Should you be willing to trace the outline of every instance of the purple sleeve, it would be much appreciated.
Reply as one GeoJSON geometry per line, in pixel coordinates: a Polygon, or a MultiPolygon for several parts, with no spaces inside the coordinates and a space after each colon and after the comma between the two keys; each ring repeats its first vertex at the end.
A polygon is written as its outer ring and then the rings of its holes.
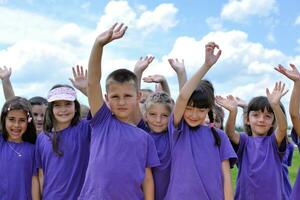
{"type": "Polygon", "coordinates": [[[237,157],[237,156],[228,138],[225,134],[225,133],[220,130],[217,130],[221,140],[220,153],[220,157],[221,161],[228,160],[229,160],[231,168],[236,163],[237,157]]]}
{"type": "Polygon", "coordinates": [[[238,160],[242,160],[242,158],[245,146],[249,136],[244,133],[240,133],[240,140],[238,145],[237,152],[238,160]]]}
{"type": "Polygon", "coordinates": [[[177,129],[174,125],[174,114],[173,112],[170,116],[168,124],[168,130],[169,138],[171,146],[171,149],[174,142],[175,144],[177,140],[182,132],[184,120],[182,119],[178,125],[177,129]]]}
{"type": "Polygon", "coordinates": [[[160,165],[160,163],[157,152],[153,138],[149,135],[147,133],[147,158],[146,167],[155,167],[160,165]]]}
{"type": "MultiPolygon", "coordinates": [[[[35,160],[34,164],[36,168],[36,169],[41,168],[42,168],[41,156],[40,151],[40,144],[42,135],[38,135],[35,146],[35,154],[34,152],[35,160]]],[[[42,134],[44,133],[39,133],[42,134]]]]}
{"type": "Polygon", "coordinates": [[[99,125],[100,124],[104,123],[112,114],[108,107],[107,107],[106,103],[103,103],[103,104],[100,109],[99,109],[95,115],[90,121],[91,127],[94,128],[94,127],[99,125]]]}
{"type": "Polygon", "coordinates": [[[37,168],[35,153],[36,155],[36,146],[33,151],[33,167],[32,172],[33,176],[38,176],[38,166],[37,168]]]}
{"type": "Polygon", "coordinates": [[[293,141],[298,147],[299,153],[300,151],[300,138],[297,134],[294,128],[293,128],[291,132],[292,139],[293,141]]]}
{"type": "Polygon", "coordinates": [[[287,143],[285,139],[283,139],[283,140],[279,146],[278,146],[275,133],[274,133],[269,137],[271,137],[273,148],[276,149],[277,152],[280,157],[281,161],[282,160],[286,151],[287,143]]]}

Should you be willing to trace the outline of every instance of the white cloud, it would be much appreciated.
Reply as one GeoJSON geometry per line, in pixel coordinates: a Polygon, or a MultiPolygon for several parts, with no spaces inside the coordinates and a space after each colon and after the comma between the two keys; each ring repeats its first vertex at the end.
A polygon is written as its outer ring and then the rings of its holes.
{"type": "Polygon", "coordinates": [[[267,40],[271,43],[277,42],[276,41],[276,40],[273,34],[274,33],[268,33],[267,36],[267,40]]]}
{"type": "Polygon", "coordinates": [[[223,26],[222,22],[220,18],[212,17],[210,17],[206,19],[206,24],[213,30],[219,30],[223,28],[223,26]]]}
{"type": "Polygon", "coordinates": [[[257,74],[269,72],[272,72],[274,67],[268,63],[261,63],[257,61],[255,61],[251,62],[248,66],[248,73],[251,74],[257,74]]]}
{"type": "Polygon", "coordinates": [[[295,23],[295,25],[300,25],[300,15],[296,18],[295,23]]]}
{"type": "Polygon", "coordinates": [[[232,21],[241,22],[242,22],[251,16],[255,16],[264,17],[269,15],[272,13],[277,11],[277,7],[276,2],[275,0],[259,0],[261,1],[253,0],[230,0],[223,8],[221,14],[221,18],[224,19],[232,21]]]}

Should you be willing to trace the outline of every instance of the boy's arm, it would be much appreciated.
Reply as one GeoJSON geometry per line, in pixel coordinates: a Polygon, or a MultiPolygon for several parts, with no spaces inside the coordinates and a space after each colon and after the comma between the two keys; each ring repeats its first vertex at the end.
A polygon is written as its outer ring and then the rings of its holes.
{"type": "Polygon", "coordinates": [[[289,90],[284,91],[285,85],[280,82],[276,82],[273,90],[271,94],[268,88],[266,90],[267,97],[270,104],[273,110],[277,126],[275,133],[277,144],[280,145],[287,134],[287,121],[285,115],[280,106],[280,101],[281,97],[285,95],[288,91],[289,90]]]}
{"type": "Polygon", "coordinates": [[[154,200],[154,182],[152,173],[151,168],[147,167],[145,172],[145,176],[142,186],[144,194],[144,200],[154,200]]]}
{"type": "Polygon", "coordinates": [[[238,110],[237,108],[238,104],[237,102],[232,95],[228,95],[226,99],[220,96],[216,96],[216,101],[219,105],[223,107],[230,112],[225,126],[225,132],[230,140],[235,144],[239,144],[240,138],[240,134],[235,131],[236,118],[238,110]]]}
{"type": "Polygon", "coordinates": [[[33,176],[32,179],[32,200],[40,200],[40,194],[39,183],[38,176],[33,176]]]}
{"type": "Polygon", "coordinates": [[[14,97],[15,96],[13,88],[10,80],[11,72],[11,68],[8,69],[5,65],[2,69],[0,66],[0,79],[2,80],[2,84],[5,100],[8,100],[14,97]]]}
{"type": "Polygon", "coordinates": [[[80,91],[86,96],[87,96],[87,70],[84,70],[82,66],[77,65],[76,67],[76,71],[74,67],[72,67],[73,77],[74,78],[69,78],[69,79],[74,87],[80,91]]]}
{"type": "Polygon", "coordinates": [[[193,75],[191,79],[186,82],[180,92],[175,104],[173,114],[174,112],[174,126],[177,127],[183,115],[189,99],[193,92],[197,87],[202,78],[217,61],[219,58],[221,54],[221,50],[218,50],[217,54],[215,55],[214,56],[214,51],[216,48],[219,49],[218,45],[213,42],[209,42],[205,47],[206,48],[205,53],[205,61],[204,63],[198,71],[193,75]]]}
{"type": "Polygon", "coordinates": [[[134,68],[134,72],[137,77],[138,88],[140,91],[141,87],[141,83],[142,75],[144,71],[154,59],[156,57],[152,56],[146,56],[145,58],[141,57],[140,58],[136,63],[134,68]]]}
{"type": "Polygon", "coordinates": [[[175,59],[168,59],[168,61],[172,68],[173,68],[177,75],[179,87],[179,91],[180,91],[182,87],[183,87],[187,80],[186,70],[185,69],[184,60],[183,60],[180,62],[177,58],[175,59]]]}
{"type": "Polygon", "coordinates": [[[276,70],[284,75],[294,82],[294,84],[292,92],[290,99],[290,103],[289,110],[290,115],[293,126],[293,127],[300,138],[300,116],[299,112],[300,104],[300,74],[295,65],[294,64],[290,64],[290,65],[292,69],[290,70],[287,69],[281,65],[279,65],[274,69],[276,70]]]}
{"type": "Polygon", "coordinates": [[[120,38],[125,34],[127,27],[123,27],[123,23],[117,26],[116,22],[111,28],[99,35],[96,39],[91,51],[88,67],[88,84],[87,91],[90,110],[93,117],[103,104],[104,102],[102,91],[100,83],[101,75],[101,64],[103,49],[104,46],[114,40],[120,38]]]}
{"type": "Polygon", "coordinates": [[[144,76],[143,81],[149,83],[154,83],[158,84],[155,91],[162,91],[170,95],[170,91],[169,86],[166,79],[163,75],[155,74],[157,75],[151,75],[147,77],[145,77],[144,76]]]}
{"type": "Polygon", "coordinates": [[[229,160],[225,160],[223,161],[222,162],[222,173],[223,177],[224,193],[224,200],[233,200],[233,191],[231,179],[231,174],[229,160]]]}

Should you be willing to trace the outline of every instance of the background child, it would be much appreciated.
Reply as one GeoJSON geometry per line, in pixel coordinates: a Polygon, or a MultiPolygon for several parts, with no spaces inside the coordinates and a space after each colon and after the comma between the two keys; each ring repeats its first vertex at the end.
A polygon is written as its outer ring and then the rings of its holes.
{"type": "Polygon", "coordinates": [[[210,82],[206,81],[201,81],[202,78],[211,67],[219,58],[221,54],[221,49],[214,56],[214,50],[220,48],[215,43],[211,42],[206,45],[205,52],[205,61],[203,65],[183,87],[177,99],[171,119],[168,127],[170,135],[172,156],[171,165],[171,178],[167,194],[165,199],[169,200],[178,199],[232,199],[233,195],[231,183],[229,159],[235,159],[236,156],[225,134],[219,130],[203,125],[207,114],[209,115],[211,122],[213,122],[213,115],[212,108],[214,104],[214,90],[210,82]]]}
{"type": "MultiPolygon", "coordinates": [[[[75,89],[68,85],[56,85],[48,92],[48,105],[45,116],[44,131],[38,136],[36,146],[36,160],[39,173],[43,199],[59,199],[63,200],[68,199],[77,199],[80,193],[84,180],[89,158],[90,138],[90,128],[88,120],[80,120],[80,105],[77,99],[75,89]]],[[[77,71],[77,75],[75,75],[75,82],[80,82],[85,79],[85,75],[77,71]]]]}
{"type": "Polygon", "coordinates": [[[225,129],[225,131],[233,144],[237,145],[238,165],[239,170],[237,180],[235,199],[269,199],[280,200],[284,198],[283,189],[282,164],[281,163],[283,154],[286,148],[286,142],[285,138],[287,133],[287,122],[280,101],[281,97],[288,91],[284,91],[284,85],[280,82],[275,84],[274,90],[270,93],[268,89],[266,91],[267,97],[260,96],[252,99],[248,105],[247,114],[246,134],[239,134],[235,132],[235,123],[237,112],[237,103],[232,95],[228,96],[227,99],[217,96],[217,103],[229,110],[229,114],[225,129]],[[276,122],[277,127],[274,132],[276,122]]]}
{"type": "Polygon", "coordinates": [[[39,191],[37,173],[34,161],[34,146],[36,139],[35,127],[32,118],[31,107],[29,103],[25,98],[19,97],[14,97],[6,102],[2,108],[1,117],[1,124],[3,132],[0,136],[0,161],[1,165],[0,176],[0,199],[39,199],[39,191]]]}
{"type": "Polygon", "coordinates": [[[139,107],[139,102],[140,96],[138,92],[137,80],[135,74],[128,70],[124,69],[116,70],[109,75],[106,80],[106,93],[105,97],[108,105],[104,104],[100,82],[101,74],[101,63],[103,47],[110,42],[123,36],[127,28],[120,25],[115,24],[108,30],[104,32],[97,37],[91,52],[88,70],[88,98],[92,116],[91,125],[92,129],[91,148],[90,158],[85,181],[79,199],[144,199],[154,199],[154,188],[151,167],[159,166],[159,162],[154,143],[152,138],[143,131],[135,126],[135,112],[139,107]]]}
{"type": "Polygon", "coordinates": [[[29,101],[32,107],[32,112],[35,125],[37,133],[40,133],[43,129],[44,119],[45,111],[46,113],[47,103],[48,103],[46,99],[42,97],[38,96],[36,96],[31,98],[30,97],[29,101]]]}
{"type": "MultiPolygon", "coordinates": [[[[289,70],[281,65],[279,65],[274,69],[281,73],[294,82],[294,84],[290,100],[290,105],[289,110],[291,118],[292,124],[293,124],[292,135],[293,140],[298,147],[299,153],[300,151],[300,116],[299,112],[300,104],[300,74],[295,65],[294,64],[290,64],[291,68],[291,70],[289,70]]],[[[300,195],[300,169],[299,167],[298,174],[298,175],[296,179],[290,199],[294,200],[299,199],[300,195]]]]}

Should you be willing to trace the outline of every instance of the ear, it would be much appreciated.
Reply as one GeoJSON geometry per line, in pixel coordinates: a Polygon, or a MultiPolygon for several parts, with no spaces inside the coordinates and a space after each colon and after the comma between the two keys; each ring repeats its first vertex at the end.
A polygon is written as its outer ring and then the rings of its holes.
{"type": "Polygon", "coordinates": [[[142,95],[142,94],[139,90],[137,93],[137,101],[140,102],[142,95]]]}

